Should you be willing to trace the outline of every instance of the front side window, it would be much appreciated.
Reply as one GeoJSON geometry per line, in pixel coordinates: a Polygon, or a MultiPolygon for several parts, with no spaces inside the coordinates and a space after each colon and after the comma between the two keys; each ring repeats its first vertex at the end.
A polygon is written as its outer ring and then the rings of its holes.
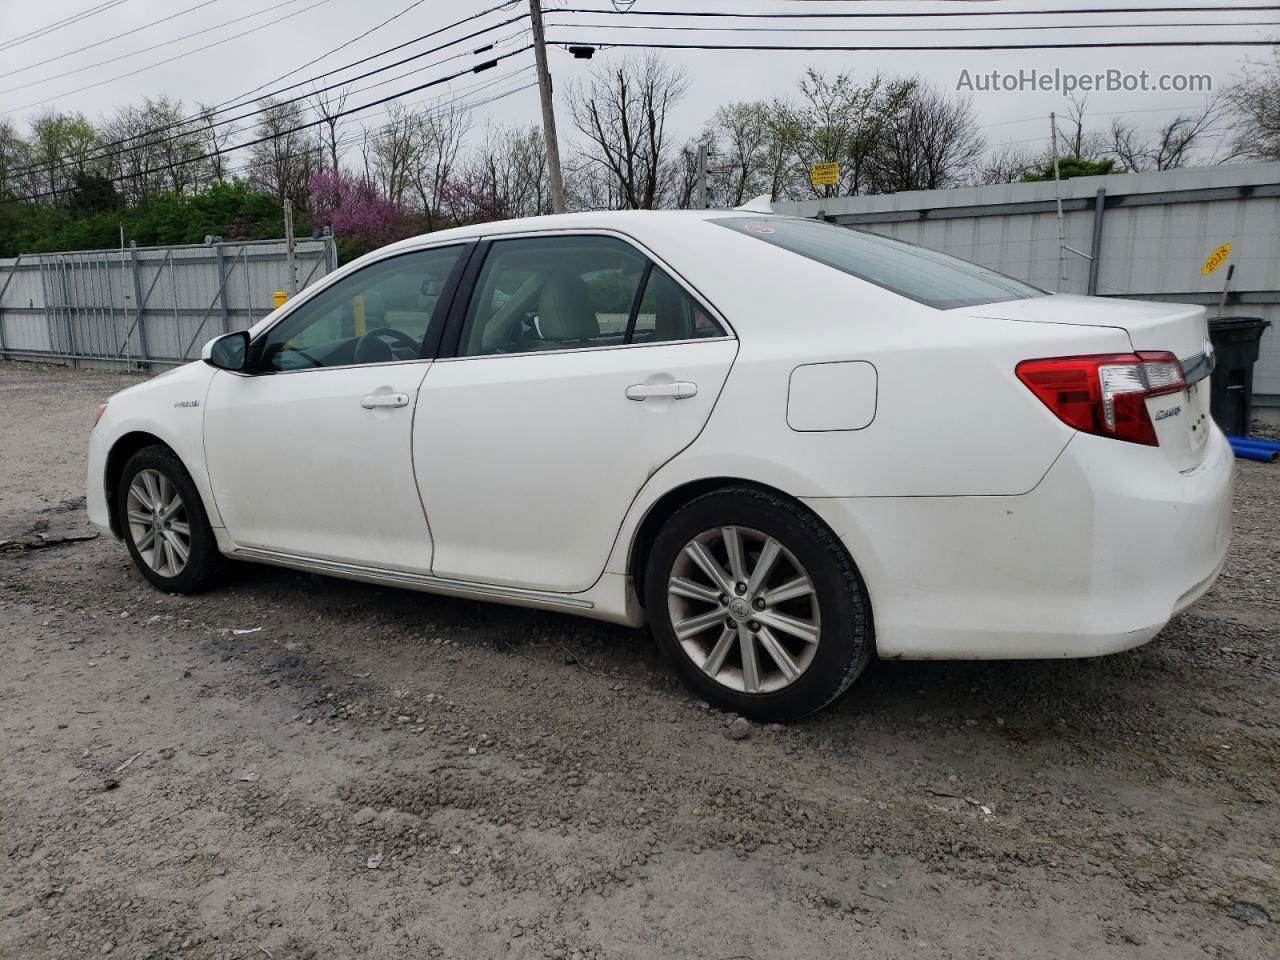
{"type": "Polygon", "coordinates": [[[924,248],[875,234],[811,220],[776,217],[715,219],[716,224],[807,258],[937,309],[949,309],[1044,296],[1047,292],[982,266],[924,248]]]}
{"type": "Polygon", "coordinates": [[[303,304],[267,332],[259,354],[258,368],[267,371],[283,371],[418,359],[426,333],[444,320],[440,298],[464,247],[452,246],[404,254],[371,264],[345,278],[303,304]]]}
{"type": "Polygon", "coordinates": [[[494,241],[478,277],[461,332],[458,356],[479,356],[670,341],[725,335],[719,324],[670,276],[631,245],[614,237],[594,235],[520,238],[494,241]]]}

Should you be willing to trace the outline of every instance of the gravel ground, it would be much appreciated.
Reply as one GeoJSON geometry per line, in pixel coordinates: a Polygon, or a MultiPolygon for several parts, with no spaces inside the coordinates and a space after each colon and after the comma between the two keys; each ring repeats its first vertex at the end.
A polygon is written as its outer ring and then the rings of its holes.
{"type": "Polygon", "coordinates": [[[191,599],[157,593],[134,572],[121,545],[106,538],[40,546],[83,534],[83,456],[94,405],[126,382],[124,378],[0,363],[0,598],[0,956],[7,958],[537,958],[1020,957],[1280,957],[1280,465],[1239,462],[1235,547],[1217,587],[1144,649],[1099,660],[1013,663],[875,663],[842,702],[813,720],[787,727],[750,725],[697,703],[668,676],[644,632],[250,566],[217,591],[191,599]]]}

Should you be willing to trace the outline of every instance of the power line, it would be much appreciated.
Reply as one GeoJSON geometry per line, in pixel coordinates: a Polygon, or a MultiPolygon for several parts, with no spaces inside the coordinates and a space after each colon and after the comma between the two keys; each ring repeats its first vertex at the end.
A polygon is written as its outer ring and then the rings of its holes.
{"type": "MultiPolygon", "coordinates": [[[[474,86],[460,92],[458,99],[445,102],[436,101],[439,105],[419,116],[440,116],[448,109],[452,108],[460,112],[468,112],[473,109],[537,86],[535,80],[479,100],[468,101],[464,98],[528,73],[532,65],[527,65],[494,80],[474,86]]],[[[355,143],[374,142],[394,136],[394,131],[377,132],[371,136],[362,126],[361,132],[344,134],[337,141],[340,150],[355,143]]],[[[407,109],[429,102],[431,97],[403,104],[407,109]]],[[[241,166],[241,170],[253,168],[261,164],[252,163],[241,166]]],[[[378,112],[382,116],[387,116],[392,112],[390,108],[378,112]]],[[[329,145],[322,140],[320,150],[327,150],[329,145]]]]}
{"type": "Polygon", "coordinates": [[[18,107],[14,110],[25,110],[48,102],[138,74],[243,37],[269,27],[277,25],[332,1],[330,0],[316,0],[308,6],[259,26],[174,56],[122,74],[54,95],[18,107]]]}
{"type": "MultiPolygon", "coordinates": [[[[262,114],[268,109],[291,105],[353,82],[373,76],[499,28],[512,21],[508,20],[376,69],[285,100],[277,100],[269,107],[259,107],[242,114],[212,123],[211,117],[220,111],[215,111],[199,118],[206,121],[195,130],[187,129],[159,140],[146,143],[148,147],[154,147],[179,140],[197,133],[211,132],[215,127],[222,127],[262,114]]],[[[15,174],[37,173],[41,175],[65,169],[71,166],[97,160],[108,160],[128,152],[128,148],[79,158],[69,157],[58,158],[66,162],[49,161],[16,171],[15,174]]],[[[456,59],[490,50],[497,44],[510,39],[505,39],[483,46],[475,50],[459,53],[354,92],[360,92],[439,66],[456,59]]]]}
{"type": "Polygon", "coordinates": [[[70,16],[4,42],[0,42],[0,50],[8,49],[33,39],[45,36],[58,30],[89,18],[99,13],[105,12],[127,1],[128,0],[107,0],[77,14],[70,16]]]}
{"type": "MultiPolygon", "coordinates": [[[[341,43],[315,58],[272,80],[261,85],[234,99],[243,100],[265,87],[278,82],[361,40],[398,19],[419,6],[425,0],[415,0],[408,6],[357,36],[341,43]]],[[[456,22],[449,26],[425,35],[427,37],[498,9],[494,7],[456,22]]]]}
{"type": "MultiPolygon", "coordinates": [[[[1055,24],[907,27],[785,27],[736,26],[729,27],[681,25],[554,23],[557,28],[568,29],[641,30],[648,31],[782,33],[933,33],[1026,31],[1087,29],[1098,30],[1099,24],[1055,24]]],[[[1158,26],[1163,29],[1191,27],[1280,27],[1280,22],[1272,21],[1230,22],[1213,21],[1180,23],[1162,22],[1158,26]]],[[[1133,23],[1105,24],[1105,29],[1151,29],[1155,24],[1133,23]]]]}
{"type": "MultiPolygon", "coordinates": [[[[1203,109],[1203,105],[1183,105],[1178,106],[1146,108],[1116,111],[1088,112],[1087,117],[1094,117],[1124,115],[1139,113],[1170,112],[1182,110],[1194,110],[1203,109]]],[[[1044,122],[1043,114],[1029,117],[1019,118],[981,125],[981,129],[990,129],[996,127],[1029,122],[1044,122]]]]}
{"type": "Polygon", "coordinates": [[[951,17],[971,18],[996,16],[1001,17],[1030,17],[1064,15],[1150,14],[1244,12],[1275,11],[1280,7],[1273,5],[1212,5],[1179,7],[1160,6],[1136,7],[1126,6],[1056,9],[1018,10],[967,10],[876,12],[837,11],[831,13],[812,11],[790,13],[777,11],[753,13],[738,11],[646,10],[621,13],[617,11],[575,7],[546,11],[558,13],[589,14],[613,18],[624,17],[678,17],[754,19],[892,19],[951,17]]]}
{"type": "MultiPolygon", "coordinates": [[[[202,35],[232,24],[257,17],[286,6],[300,2],[300,0],[285,0],[275,5],[213,25],[191,33],[111,58],[82,66],[62,73],[45,77],[13,87],[0,90],[0,94],[5,94],[79,73],[178,43],[196,36],[202,35]]],[[[33,67],[25,67],[0,76],[7,76],[30,69],[33,67]]],[[[205,0],[205,2],[189,9],[195,9],[217,0],[205,0]]]]}
{"type": "Polygon", "coordinates": [[[956,45],[952,44],[912,45],[839,45],[807,46],[771,44],[754,44],[599,41],[580,39],[557,39],[553,42],[564,47],[579,46],[602,49],[617,48],[819,52],[827,51],[844,52],[913,52],[1033,50],[1117,48],[1160,48],[1177,47],[1276,46],[1275,40],[1106,41],[1052,44],[1037,43],[956,45]]]}
{"type": "MultiPolygon", "coordinates": [[[[531,44],[519,49],[498,55],[474,67],[462,70],[333,114],[328,118],[323,118],[302,123],[287,129],[229,146],[219,148],[161,167],[157,167],[105,179],[111,182],[120,182],[207,160],[215,156],[220,156],[309,129],[325,123],[364,111],[418,91],[452,81],[468,74],[478,73],[494,67],[502,60],[527,52],[533,48],[531,44]]],[[[52,190],[17,198],[18,203],[57,195],[67,190],[52,190]]]]}
{"type": "MultiPolygon", "coordinates": [[[[428,115],[440,115],[449,107],[455,108],[458,113],[465,113],[532,88],[536,85],[536,80],[502,91],[481,99],[468,101],[462,98],[479,92],[528,72],[531,67],[527,66],[496,79],[470,88],[458,99],[442,104],[428,115]]],[[[356,143],[375,142],[386,139],[394,134],[390,132],[378,133],[371,137],[362,132],[343,135],[337,140],[340,151],[356,143]]],[[[241,172],[269,165],[271,161],[259,161],[242,164],[238,169],[241,172]]],[[[404,104],[411,107],[428,102],[429,98],[404,104]]],[[[321,151],[328,149],[328,144],[323,142],[318,146],[321,151]]],[[[384,116],[391,111],[381,111],[384,116]]]]}
{"type": "MultiPolygon", "coordinates": [[[[99,145],[98,150],[105,150],[202,121],[208,124],[209,119],[242,105],[256,92],[289,76],[307,65],[304,65],[238,96],[215,105],[212,110],[208,110],[122,138],[99,145]]],[[[475,20],[509,5],[508,2],[485,9],[422,35],[349,63],[264,94],[263,100],[377,59],[475,20]]],[[[416,55],[420,57],[523,19],[527,13],[497,23],[416,55]]],[[[33,165],[15,172],[24,173],[57,163],[78,159],[65,156],[33,165]]],[[[417,5],[418,1],[378,26],[383,26],[417,5]]],[[[386,70],[407,62],[416,57],[408,57],[388,65],[386,70]]],[[[329,86],[318,91],[309,91],[309,96],[333,88],[329,86]]],[[[103,153],[85,159],[98,159],[111,154],[103,153]]],[[[375,27],[360,36],[365,36],[379,28],[375,27]]],[[[363,77],[354,77],[342,82],[346,83],[363,77]]],[[[354,40],[333,49],[341,49],[354,40]]]]}
{"type": "Polygon", "coordinates": [[[75,49],[20,68],[3,73],[0,77],[8,76],[41,66],[49,64],[73,55],[102,45],[162,23],[172,20],[218,1],[219,0],[201,0],[203,1],[193,6],[140,26],[94,42],[75,49]]]}

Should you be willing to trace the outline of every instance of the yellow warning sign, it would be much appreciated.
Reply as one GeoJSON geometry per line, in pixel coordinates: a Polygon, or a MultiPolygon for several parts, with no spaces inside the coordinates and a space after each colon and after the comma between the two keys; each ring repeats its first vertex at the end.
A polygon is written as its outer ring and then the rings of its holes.
{"type": "Polygon", "coordinates": [[[838,183],[839,170],[838,163],[814,163],[811,168],[811,183],[815,186],[834,185],[838,183]]]}
{"type": "Polygon", "coordinates": [[[1202,274],[1206,276],[1213,273],[1217,269],[1227,260],[1231,253],[1233,246],[1229,243],[1222,243],[1205,261],[1202,268],[1202,274]]]}

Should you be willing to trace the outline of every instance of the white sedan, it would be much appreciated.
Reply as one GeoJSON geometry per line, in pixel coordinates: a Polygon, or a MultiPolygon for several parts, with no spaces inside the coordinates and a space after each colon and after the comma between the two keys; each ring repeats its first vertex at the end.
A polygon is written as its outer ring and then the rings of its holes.
{"type": "Polygon", "coordinates": [[[1229,542],[1232,452],[1207,413],[1212,356],[1202,307],[1056,295],[928,249],[813,221],[739,211],[588,213],[446,230],[385,247],[338,270],[246,331],[213,339],[198,361],[117,394],[102,409],[89,446],[88,510],[94,525],[123,539],[140,571],[162,591],[192,592],[212,583],[225,557],[418,590],[547,609],[638,626],[646,622],[681,677],[704,699],[755,719],[795,718],[827,705],[850,686],[871,658],[1037,658],[1099,655],[1144,644],[1216,579],[1229,542]]]}

